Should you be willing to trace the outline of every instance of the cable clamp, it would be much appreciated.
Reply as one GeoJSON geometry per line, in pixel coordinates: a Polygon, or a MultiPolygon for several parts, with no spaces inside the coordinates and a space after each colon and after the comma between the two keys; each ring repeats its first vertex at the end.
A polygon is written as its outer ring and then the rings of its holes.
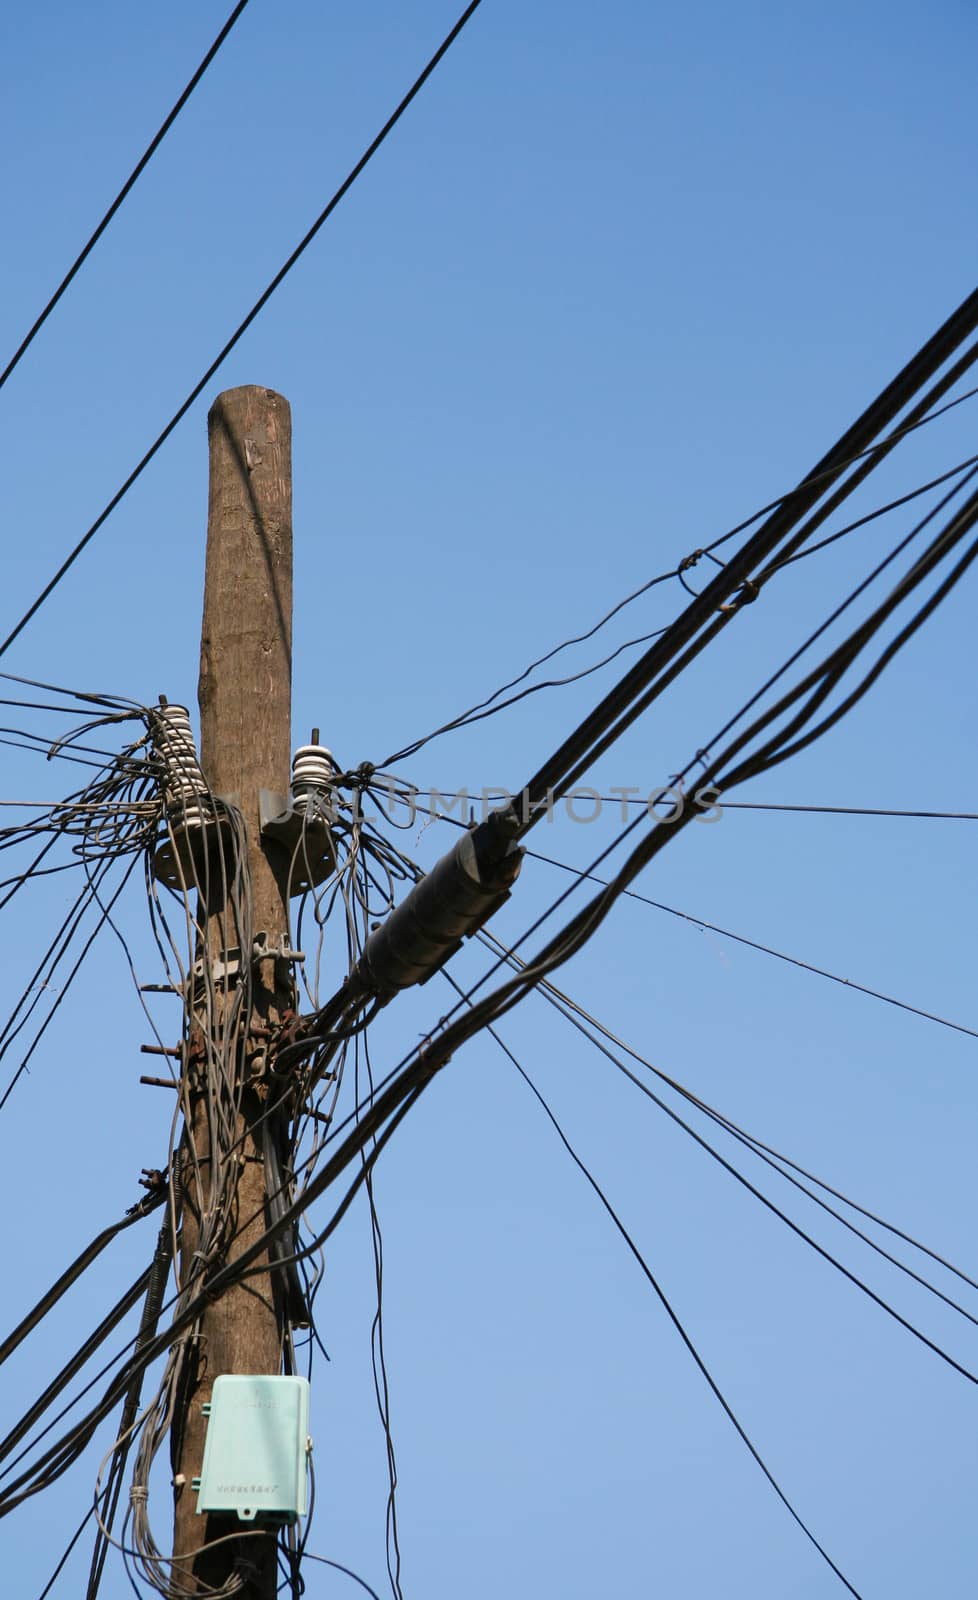
{"type": "Polygon", "coordinates": [[[268,959],[282,960],[292,963],[305,961],[304,953],[290,947],[287,934],[283,933],[273,934],[264,931],[254,934],[252,952],[252,963],[268,959]]]}
{"type": "Polygon", "coordinates": [[[208,978],[211,984],[228,986],[237,982],[241,973],[241,953],[239,947],[230,947],[225,952],[223,957],[210,959],[200,957],[195,961],[191,970],[190,980],[191,994],[195,1000],[201,996],[201,992],[206,989],[208,978]]]}
{"type": "Polygon", "coordinates": [[[732,614],[744,606],[754,602],[760,594],[760,583],[752,579],[745,579],[731,603],[717,607],[719,613],[732,614]]]}

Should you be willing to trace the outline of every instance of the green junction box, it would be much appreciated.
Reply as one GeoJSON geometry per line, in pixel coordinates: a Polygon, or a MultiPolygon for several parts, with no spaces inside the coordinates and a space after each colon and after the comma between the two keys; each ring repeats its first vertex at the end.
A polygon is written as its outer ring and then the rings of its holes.
{"type": "Polygon", "coordinates": [[[292,1523],[307,1511],[307,1459],[312,1446],[309,1437],[309,1383],[299,1376],[221,1375],[214,1382],[211,1403],[202,1408],[208,1419],[201,1476],[192,1483],[198,1490],[197,1515],[209,1512],[235,1513],[242,1522],[292,1523]]]}

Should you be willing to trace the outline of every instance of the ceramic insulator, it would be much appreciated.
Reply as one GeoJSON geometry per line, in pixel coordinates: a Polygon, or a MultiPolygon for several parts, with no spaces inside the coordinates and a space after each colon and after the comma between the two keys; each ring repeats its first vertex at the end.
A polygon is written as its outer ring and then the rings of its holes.
{"type": "Polygon", "coordinates": [[[293,760],[291,791],[293,808],[301,812],[312,811],[330,799],[338,768],[330,752],[325,746],[311,744],[297,748],[293,760]]]}
{"type": "Polygon", "coordinates": [[[187,707],[169,704],[157,708],[154,720],[154,748],[164,767],[163,781],[164,796],[167,807],[182,807],[185,822],[202,821],[209,813],[209,806],[201,803],[209,793],[199,763],[187,707]]]}

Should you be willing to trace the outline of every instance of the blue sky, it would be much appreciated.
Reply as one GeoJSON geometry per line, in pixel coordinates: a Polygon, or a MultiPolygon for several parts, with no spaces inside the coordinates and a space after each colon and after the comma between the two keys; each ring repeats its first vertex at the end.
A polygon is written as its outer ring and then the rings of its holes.
{"type": "MultiPolygon", "coordinates": [[[[645,581],[791,486],[974,286],[973,15],[963,4],[601,6],[486,0],[432,82],[200,401],[2,663],[9,671],[85,689],[194,703],[206,515],[206,407],[219,389],[256,381],[285,393],[293,407],[296,575],[294,743],[316,723],[345,766],[382,758],[469,706],[645,581]]],[[[701,1379],[619,1238],[503,1054],[485,1037],[458,1054],[398,1135],[378,1173],[405,1596],[658,1594],[814,1600],[844,1592],[779,1505],[701,1379]]],[[[217,61],[76,283],[2,392],[5,635],[165,423],[387,115],[455,16],[444,3],[276,6],[252,0],[217,61]]],[[[625,1219],[735,1410],[799,1510],[866,1600],[974,1593],[975,1390],[818,1259],[533,996],[500,1029],[625,1219]]],[[[630,901],[621,904],[560,985],[665,1070],[759,1136],[977,1275],[973,1234],[974,1041],[630,901]]],[[[688,828],[636,885],[647,896],[974,1027],[974,823],[729,811],[718,826],[688,828]]],[[[41,0],[0,20],[5,232],[0,357],[12,351],[224,20],[222,5],[74,8],[41,0]]],[[[139,1168],[159,1162],[170,1106],[138,1081],[145,1028],[118,945],[106,936],[3,1114],[10,1324],[87,1240],[134,1199],[139,1168]]],[[[737,798],[803,804],[975,810],[973,574],[835,733],[737,798]]],[[[911,524],[908,509],[785,573],[594,770],[596,787],[662,785],[911,524]]],[[[332,1245],[319,1325],[332,1359],[313,1380],[318,1509],[309,1547],[355,1568],[383,1593],[384,1453],[370,1382],[371,1263],[365,1214],[355,1212],[332,1245]]],[[[405,766],[420,788],[520,784],[614,680],[615,667],[431,744],[405,766]]],[[[10,1365],[4,1414],[13,1418],[149,1256],[151,1224],[129,1233],[10,1365]]],[[[55,1488],[17,1511],[3,1527],[9,1593],[36,1596],[84,1508],[107,1437],[55,1488]]],[[[974,1332],[736,1155],[737,1165],[960,1362],[978,1367],[974,1332]]],[[[973,414],[966,404],[911,440],[853,501],[855,516],[973,454],[973,414]]],[[[11,994],[65,906],[56,879],[12,903],[4,961],[11,994]]],[[[686,598],[675,582],[653,590],[569,659],[571,671],[669,620],[686,598]]],[[[374,1061],[391,1066],[449,1005],[438,982],[391,1008],[377,1026],[374,1061]]],[[[4,752],[4,795],[54,799],[76,784],[57,764],[4,752]]],[[[608,809],[595,825],[541,827],[533,846],[582,866],[614,837],[608,809]]],[[[496,931],[515,938],[566,880],[530,861],[496,931]]],[[[144,982],[158,977],[138,885],[119,914],[144,982]]],[[[432,826],[406,844],[427,865],[449,841],[432,826]]],[[[308,1569],[313,1600],[351,1588],[327,1568],[308,1569]]],[[[78,1594],[89,1558],[86,1544],[54,1593],[78,1594]]],[[[130,1593],[119,1561],[105,1575],[105,1600],[130,1593]]],[[[477,977],[485,961],[466,950],[457,974],[477,977]]],[[[165,1482],[153,1522],[168,1540],[165,1482]]]]}

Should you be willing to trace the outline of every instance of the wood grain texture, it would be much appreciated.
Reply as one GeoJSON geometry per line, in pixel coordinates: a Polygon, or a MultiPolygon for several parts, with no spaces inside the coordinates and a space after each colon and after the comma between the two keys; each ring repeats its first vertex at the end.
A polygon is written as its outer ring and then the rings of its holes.
{"type": "MultiPolygon", "coordinates": [[[[283,397],[263,387],[251,386],[225,392],[215,401],[208,418],[210,461],[209,508],[199,687],[202,769],[213,792],[234,797],[246,824],[255,933],[267,933],[274,942],[287,931],[286,857],[275,845],[264,849],[259,832],[258,789],[288,793],[291,758],[292,511],[290,409],[283,397]]],[[[186,1483],[175,1491],[174,1555],[185,1555],[204,1543],[241,1530],[235,1518],[197,1516],[191,1478],[201,1473],[205,1425],[200,1406],[209,1399],[213,1381],[221,1373],[278,1373],[281,1369],[282,1334],[270,1277],[259,1274],[227,1292],[207,1309],[176,1441],[174,1464],[186,1483]]],[[[274,1535],[232,1541],[198,1555],[192,1566],[198,1593],[220,1585],[236,1570],[244,1575],[247,1600],[272,1600],[276,1587],[274,1535]]],[[[265,1177],[250,1128],[266,1107],[261,1084],[245,1090],[240,1130],[243,1156],[238,1178],[237,1215],[245,1224],[228,1245],[230,1262],[264,1230],[265,1177]]],[[[254,1021],[273,1024],[292,997],[272,959],[255,967],[254,1021]]],[[[239,943],[225,904],[207,906],[207,940],[211,956],[239,943]]],[[[207,1097],[196,1094],[190,1134],[199,1160],[210,1156],[207,1097]]],[[[182,1272],[185,1277],[199,1238],[193,1206],[185,1203],[181,1243],[182,1272]]]]}

